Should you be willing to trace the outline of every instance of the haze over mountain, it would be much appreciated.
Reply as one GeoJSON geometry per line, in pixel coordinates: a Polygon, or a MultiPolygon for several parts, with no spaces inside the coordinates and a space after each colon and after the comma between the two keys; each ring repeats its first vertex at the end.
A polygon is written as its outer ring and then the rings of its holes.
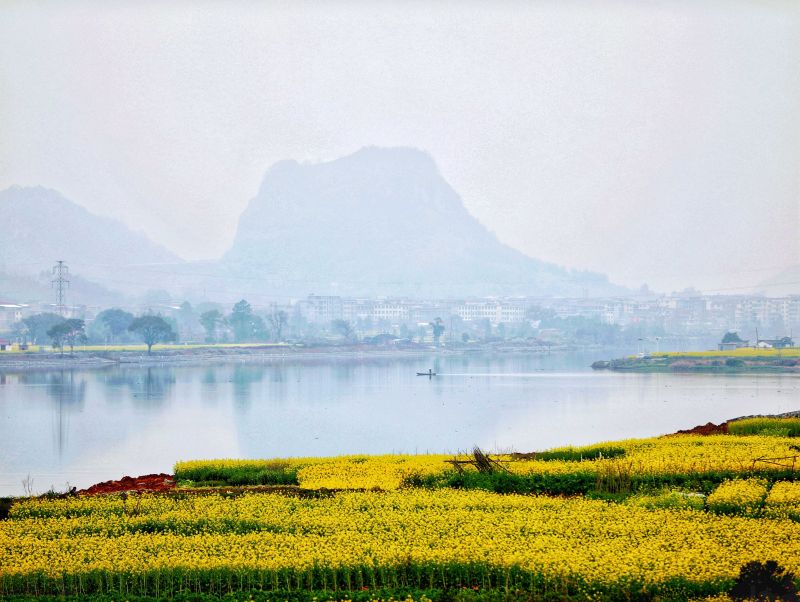
{"type": "Polygon", "coordinates": [[[644,281],[655,290],[743,291],[800,261],[800,113],[797,109],[800,92],[800,1],[788,0],[757,2],[706,0],[579,2],[310,2],[105,2],[0,2],[0,190],[17,183],[41,184],[60,190],[96,214],[113,215],[187,259],[217,261],[232,245],[239,216],[259,186],[265,167],[285,158],[328,162],[368,145],[421,147],[430,153],[471,214],[507,244],[538,260],[609,274],[610,280],[637,289],[644,281]]]}
{"type": "MultiPolygon", "coordinates": [[[[0,302],[40,302],[53,305],[52,310],[55,310],[54,290],[51,282],[52,276],[49,270],[41,272],[37,275],[21,275],[17,273],[0,271],[0,302]]],[[[78,274],[72,273],[69,278],[70,281],[66,300],[68,305],[77,305],[110,306],[124,304],[131,299],[117,290],[112,290],[94,281],[90,281],[78,274]]]]}
{"type": "Polygon", "coordinates": [[[45,295],[40,283],[36,284],[30,277],[51,269],[56,260],[64,260],[73,273],[73,299],[77,293],[83,300],[108,298],[108,292],[86,284],[80,284],[82,279],[92,280],[110,288],[128,292],[136,291],[153,283],[144,281],[141,269],[149,265],[179,264],[180,259],[142,234],[134,232],[121,222],[93,214],[54,190],[41,187],[24,187],[14,186],[0,192],[0,211],[4,217],[4,227],[0,242],[0,272],[7,275],[2,281],[8,289],[0,292],[5,295],[16,293],[26,299],[32,296],[45,295]],[[18,277],[28,277],[27,281],[18,277]]]}
{"type": "Polygon", "coordinates": [[[121,222],[93,214],[54,190],[41,187],[26,187],[14,186],[0,192],[0,210],[7,219],[0,242],[0,256],[7,266],[36,264],[50,267],[57,258],[76,264],[86,264],[88,268],[98,264],[120,267],[133,264],[156,263],[174,263],[182,260],[163,247],[154,243],[144,235],[132,231],[121,222]]]}
{"type": "Polygon", "coordinates": [[[467,211],[458,195],[441,176],[431,156],[412,148],[367,148],[335,161],[303,165],[291,160],[278,162],[267,171],[258,193],[241,216],[234,244],[219,262],[186,262],[120,222],[93,214],[52,189],[13,187],[0,192],[0,206],[10,226],[0,241],[1,272],[30,279],[5,278],[5,295],[46,296],[44,271],[49,271],[56,259],[64,259],[74,274],[126,295],[137,295],[152,289],[165,289],[174,295],[225,301],[246,297],[260,303],[276,296],[317,294],[438,296],[495,295],[592,295],[622,292],[601,274],[573,271],[534,259],[502,243],[467,211]],[[38,282],[29,278],[39,274],[38,282]]]}
{"type": "Polygon", "coordinates": [[[258,192],[240,218],[235,241],[221,263],[235,275],[258,274],[266,287],[282,287],[299,292],[366,294],[402,294],[432,296],[471,295],[520,295],[543,294],[564,295],[603,294],[622,291],[600,274],[574,271],[536,260],[502,243],[467,211],[459,195],[444,181],[431,157],[416,149],[368,147],[341,159],[317,164],[302,165],[294,161],[279,161],[268,170],[258,192]]]}
{"type": "Polygon", "coordinates": [[[787,268],[773,277],[761,282],[758,288],[762,289],[772,296],[787,295],[795,295],[800,294],[800,263],[787,268]]]}

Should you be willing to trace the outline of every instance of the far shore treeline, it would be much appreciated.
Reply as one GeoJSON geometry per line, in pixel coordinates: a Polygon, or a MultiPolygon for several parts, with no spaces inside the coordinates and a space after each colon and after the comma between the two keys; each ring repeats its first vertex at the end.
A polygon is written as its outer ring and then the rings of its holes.
{"type": "Polygon", "coordinates": [[[326,316],[319,311],[303,311],[291,306],[254,307],[243,299],[230,306],[214,303],[159,304],[139,312],[117,307],[103,309],[93,314],[79,308],[69,309],[61,315],[53,311],[42,311],[28,315],[10,325],[0,336],[8,346],[24,349],[34,346],[49,346],[61,350],[83,345],[118,345],[172,343],[197,344],[251,343],[256,344],[279,343],[320,344],[441,345],[470,345],[512,342],[530,347],[550,348],[565,345],[635,345],[646,337],[669,338],[663,328],[635,325],[608,324],[594,317],[574,316],[560,317],[554,309],[532,306],[521,310],[519,318],[508,322],[486,318],[466,320],[442,310],[442,315],[373,317],[357,316],[352,319],[326,316]]]}

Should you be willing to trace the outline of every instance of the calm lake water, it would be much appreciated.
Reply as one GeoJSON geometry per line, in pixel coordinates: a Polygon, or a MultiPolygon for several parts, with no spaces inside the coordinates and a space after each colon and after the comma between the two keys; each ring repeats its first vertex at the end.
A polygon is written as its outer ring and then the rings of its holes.
{"type": "Polygon", "coordinates": [[[22,480],[30,475],[34,491],[63,490],[67,484],[83,487],[102,480],[170,470],[176,460],[226,457],[253,458],[362,453],[392,453],[456,452],[476,444],[485,449],[531,451],[562,445],[655,435],[747,414],[781,412],[800,409],[800,377],[788,375],[623,374],[593,371],[587,367],[595,359],[614,355],[593,353],[538,355],[488,355],[324,361],[320,363],[230,364],[196,367],[142,368],[125,367],[97,370],[70,370],[0,375],[0,495],[23,494],[22,480]],[[441,375],[430,380],[414,374],[431,367],[441,375]]]}

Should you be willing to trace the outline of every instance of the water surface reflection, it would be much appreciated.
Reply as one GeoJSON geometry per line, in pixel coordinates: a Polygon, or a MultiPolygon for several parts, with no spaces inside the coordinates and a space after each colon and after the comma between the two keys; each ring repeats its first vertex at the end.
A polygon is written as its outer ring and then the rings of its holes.
{"type": "Polygon", "coordinates": [[[163,368],[120,367],[95,371],[70,370],[4,375],[0,382],[0,494],[21,493],[21,480],[31,474],[35,489],[62,488],[66,482],[82,487],[107,478],[169,470],[176,460],[209,457],[265,457],[359,453],[454,451],[477,444],[487,448],[529,451],[569,443],[577,444],[617,438],[653,435],[745,414],[794,410],[800,379],[789,375],[744,375],[736,376],[594,373],[587,367],[597,353],[550,355],[464,356],[352,360],[256,365],[248,364],[163,368]],[[431,380],[414,375],[430,368],[440,374],[431,380]]]}

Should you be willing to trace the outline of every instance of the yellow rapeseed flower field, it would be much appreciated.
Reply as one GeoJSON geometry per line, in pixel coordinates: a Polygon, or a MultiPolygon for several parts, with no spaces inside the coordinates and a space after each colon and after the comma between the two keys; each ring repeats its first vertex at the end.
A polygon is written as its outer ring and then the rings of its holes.
{"type": "Polygon", "coordinates": [[[431,490],[416,489],[384,493],[351,491],[317,499],[302,499],[270,494],[115,497],[23,501],[13,506],[8,520],[0,522],[0,594],[70,594],[98,592],[163,595],[173,592],[224,592],[230,588],[278,590],[380,587],[511,587],[539,593],[569,592],[572,598],[591,599],[668,593],[683,599],[726,592],[744,562],[773,558],[792,572],[800,572],[800,524],[784,519],[751,519],[690,510],[659,510],[578,498],[556,498],[498,494],[481,491],[431,490]]]}
{"type": "Polygon", "coordinates": [[[737,479],[726,481],[719,485],[706,499],[706,503],[709,509],[719,512],[751,514],[756,513],[760,508],[767,494],[768,482],[762,479],[737,479]]]}
{"type": "Polygon", "coordinates": [[[787,504],[790,505],[800,505],[800,482],[788,481],[780,481],[773,485],[766,499],[767,506],[775,506],[787,504]]]}
{"type": "Polygon", "coordinates": [[[250,492],[88,497],[22,500],[11,506],[8,520],[0,521],[0,595],[74,594],[159,595],[253,591],[359,590],[363,588],[500,588],[560,599],[623,599],[653,596],[666,599],[722,598],[745,562],[775,560],[794,573],[800,572],[800,486],[790,469],[759,460],[795,455],[794,438],[770,435],[686,435],[611,442],[578,448],[562,448],[531,456],[494,455],[513,475],[553,477],[567,482],[576,474],[596,485],[607,479],[637,479],[646,486],[624,504],[582,498],[499,494],[481,490],[412,487],[460,470],[476,472],[474,465],[453,466],[449,455],[400,455],[244,460],[230,459],[178,462],[175,472],[211,482],[227,475],[244,480],[258,474],[277,484],[295,483],[318,493],[296,492],[304,497],[250,492]],[[689,490],[670,489],[688,478],[719,484],[706,498],[689,490]]]}
{"type": "Polygon", "coordinates": [[[800,482],[788,481],[779,481],[774,484],[770,490],[765,501],[765,512],[767,516],[775,518],[788,518],[800,522],[800,482]]]}

